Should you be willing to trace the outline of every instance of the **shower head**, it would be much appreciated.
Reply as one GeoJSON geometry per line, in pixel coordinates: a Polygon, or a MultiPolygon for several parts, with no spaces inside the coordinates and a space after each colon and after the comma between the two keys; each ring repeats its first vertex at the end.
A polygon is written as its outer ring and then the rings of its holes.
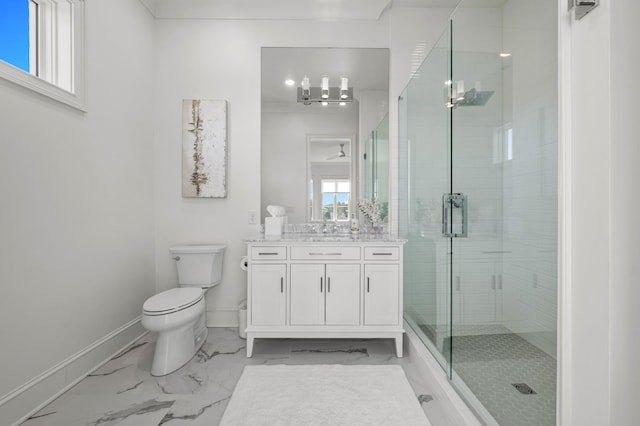
{"type": "Polygon", "coordinates": [[[493,95],[494,91],[477,91],[474,87],[468,91],[464,93],[464,98],[459,100],[455,102],[455,106],[484,106],[493,95]]]}

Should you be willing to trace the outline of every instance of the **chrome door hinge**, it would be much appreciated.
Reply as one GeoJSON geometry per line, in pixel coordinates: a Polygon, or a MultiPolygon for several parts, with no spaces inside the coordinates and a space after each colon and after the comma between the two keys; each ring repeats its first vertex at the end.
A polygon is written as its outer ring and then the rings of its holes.
{"type": "Polygon", "coordinates": [[[568,10],[574,9],[574,14],[576,21],[581,19],[599,5],[599,0],[568,0],[568,10]]]}

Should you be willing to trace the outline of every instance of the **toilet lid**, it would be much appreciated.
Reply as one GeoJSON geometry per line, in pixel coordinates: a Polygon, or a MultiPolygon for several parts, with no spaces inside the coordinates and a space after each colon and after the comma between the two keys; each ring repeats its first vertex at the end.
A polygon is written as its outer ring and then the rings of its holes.
{"type": "Polygon", "coordinates": [[[193,287],[191,288],[174,288],[155,295],[148,299],[143,305],[143,311],[146,313],[156,314],[173,312],[181,310],[193,305],[198,302],[203,298],[203,290],[198,287],[193,287]]]}

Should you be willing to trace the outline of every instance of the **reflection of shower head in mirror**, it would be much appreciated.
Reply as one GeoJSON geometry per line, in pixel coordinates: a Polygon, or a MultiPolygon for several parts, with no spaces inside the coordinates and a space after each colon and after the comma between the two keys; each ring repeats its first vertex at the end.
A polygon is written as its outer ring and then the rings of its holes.
{"type": "Polygon", "coordinates": [[[464,93],[464,98],[456,102],[455,101],[455,106],[484,106],[493,95],[494,91],[477,91],[474,87],[468,91],[464,93]]]}

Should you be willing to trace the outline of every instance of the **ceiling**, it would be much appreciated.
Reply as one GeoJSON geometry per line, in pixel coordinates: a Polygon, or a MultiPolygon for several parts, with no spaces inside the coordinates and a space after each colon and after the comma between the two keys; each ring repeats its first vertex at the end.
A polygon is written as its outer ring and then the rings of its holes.
{"type": "MultiPolygon", "coordinates": [[[[284,20],[339,21],[362,20],[378,20],[390,8],[455,8],[461,0],[140,0],[157,19],[284,20]]],[[[312,86],[318,86],[320,75],[325,74],[335,78],[331,85],[337,85],[337,78],[342,75],[348,76],[355,95],[362,90],[388,90],[388,76],[389,56],[371,55],[367,52],[381,49],[325,49],[327,52],[319,52],[320,49],[301,49],[292,56],[290,48],[286,53],[284,48],[282,53],[271,52],[274,56],[281,55],[280,59],[263,63],[262,76],[262,101],[275,103],[290,102],[296,98],[296,87],[284,87],[284,78],[293,78],[298,86],[305,74],[310,78],[312,86]],[[384,73],[370,71],[383,69],[384,73]]],[[[474,2],[505,0],[470,0],[474,2]]]]}
{"type": "Polygon", "coordinates": [[[331,21],[342,20],[378,20],[385,10],[389,8],[417,7],[426,8],[454,8],[460,0],[141,0],[158,19],[218,19],[309,20],[331,21]]]}

